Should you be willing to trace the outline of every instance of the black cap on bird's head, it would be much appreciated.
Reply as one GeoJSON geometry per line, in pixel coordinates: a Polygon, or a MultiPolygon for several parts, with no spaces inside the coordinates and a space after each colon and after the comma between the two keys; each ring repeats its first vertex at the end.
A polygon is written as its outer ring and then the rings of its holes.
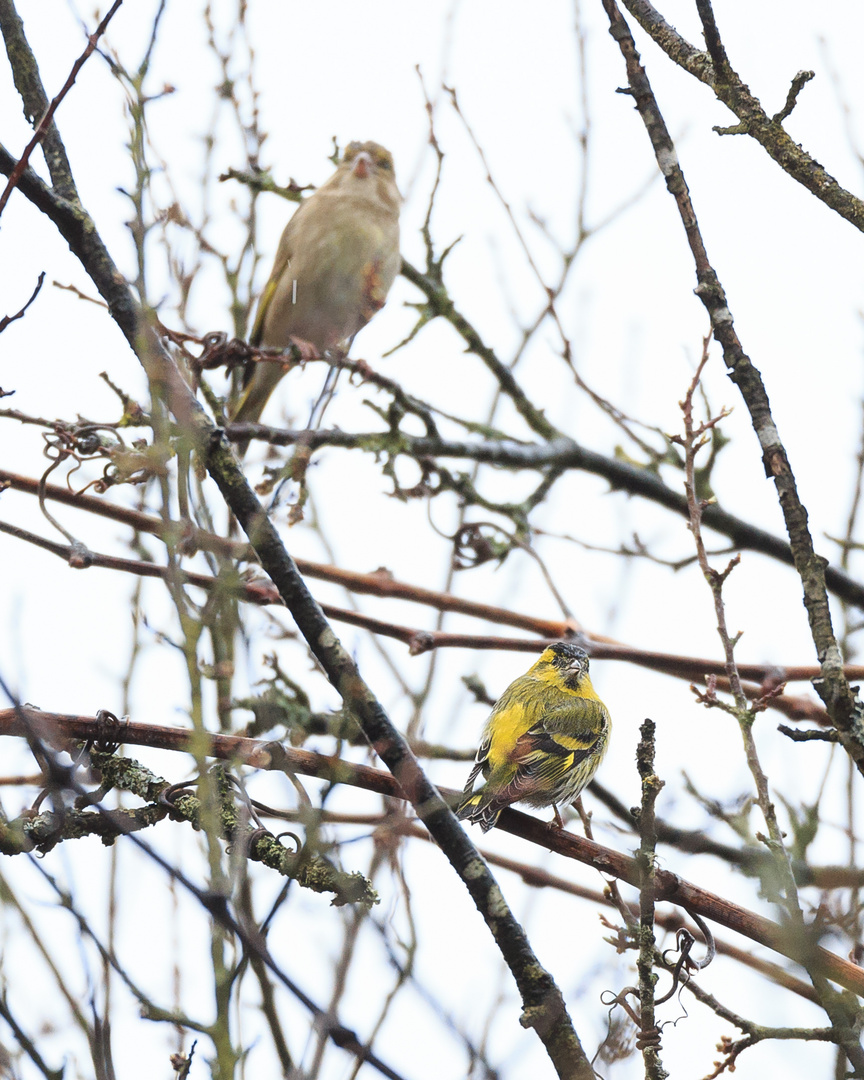
{"type": "Polygon", "coordinates": [[[556,642],[545,650],[541,659],[551,664],[565,676],[570,677],[576,677],[577,681],[588,674],[589,666],[589,658],[587,653],[583,648],[567,642],[556,642]]]}

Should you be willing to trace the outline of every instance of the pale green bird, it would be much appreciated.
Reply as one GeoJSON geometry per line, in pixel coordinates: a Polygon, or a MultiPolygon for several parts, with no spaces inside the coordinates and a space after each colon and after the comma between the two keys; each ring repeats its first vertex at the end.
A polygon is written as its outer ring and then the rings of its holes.
{"type": "MultiPolygon", "coordinates": [[[[346,148],[339,166],[331,178],[299,206],[283,232],[271,274],[262,294],[250,340],[251,345],[283,349],[294,343],[319,354],[335,348],[346,349],[356,334],[382,306],[401,265],[399,250],[399,215],[402,200],[395,181],[392,155],[376,142],[351,142],[346,148]]],[[[250,363],[246,376],[246,385],[231,419],[237,422],[257,422],[273,390],[285,372],[279,363],[250,363]]]]}
{"type": "Polygon", "coordinates": [[[573,803],[595,774],[606,752],[611,728],[610,713],[595,692],[589,676],[589,661],[586,651],[566,642],[556,642],[544,651],[528,672],[510,684],[493,708],[485,726],[480,746],[455,816],[480,824],[484,833],[494,826],[503,808],[520,801],[536,807],[554,806],[556,824],[562,825],[557,806],[573,803]],[[487,782],[474,792],[474,783],[481,771],[487,782]]]}

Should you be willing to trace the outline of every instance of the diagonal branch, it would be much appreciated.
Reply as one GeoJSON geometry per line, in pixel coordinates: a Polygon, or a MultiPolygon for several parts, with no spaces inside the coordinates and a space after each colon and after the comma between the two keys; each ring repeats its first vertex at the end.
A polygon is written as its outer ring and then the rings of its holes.
{"type": "MultiPolygon", "coordinates": [[[[783,926],[708,891],[665,869],[655,870],[655,901],[674,904],[734,931],[799,963],[805,953],[807,963],[833,981],[864,998],[864,969],[818,945],[806,946],[783,926]]],[[[206,733],[205,755],[258,769],[305,775],[350,785],[390,797],[410,799],[410,793],[395,776],[378,769],[294,747],[237,736],[206,733]]],[[[508,807],[503,811],[496,828],[588,866],[638,887],[642,876],[637,859],[508,807]]],[[[104,724],[94,717],[53,713],[28,706],[0,711],[0,736],[36,735],[53,745],[67,749],[72,743],[104,738],[104,724]]],[[[200,737],[189,729],[128,722],[123,724],[121,737],[126,744],[188,752],[200,737]]],[[[448,800],[456,800],[461,793],[444,787],[439,791],[448,800]]],[[[411,775],[405,770],[406,783],[411,783],[411,775]]]]}
{"type": "MultiPolygon", "coordinates": [[[[259,438],[273,445],[293,445],[299,443],[312,449],[325,445],[360,449],[376,454],[383,452],[404,453],[414,458],[458,458],[517,469],[574,469],[605,478],[613,491],[624,491],[665,507],[686,518],[688,513],[685,495],[665,483],[656,472],[588,449],[567,436],[559,435],[543,444],[501,440],[449,440],[398,433],[398,441],[389,433],[353,433],[342,431],[293,431],[256,424],[229,424],[225,432],[233,443],[259,438]]],[[[789,565],[795,565],[793,552],[788,542],[736,516],[713,503],[703,513],[704,524],[730,539],[736,548],[759,552],[789,565]]],[[[864,586],[840,569],[826,565],[826,581],[834,594],[852,605],[864,608],[864,586]]]]}
{"type": "MultiPolygon", "coordinates": [[[[83,52],[74,63],[67,79],[60,91],[52,100],[45,111],[32,137],[9,176],[6,187],[0,196],[0,213],[1,215],[18,181],[28,165],[29,159],[34,149],[51,132],[56,133],[53,117],[60,104],[72,88],[83,65],[95,50],[98,42],[123,0],[116,0],[94,32],[88,38],[88,44],[83,52]]],[[[3,0],[3,10],[0,16],[5,35],[5,28],[8,22],[11,30],[19,30],[23,39],[23,28],[9,0],[3,0]]],[[[67,175],[69,171],[68,159],[65,163],[67,175]]],[[[13,71],[18,69],[13,60],[13,71]]],[[[59,140],[57,135],[55,147],[59,140]]]]}
{"type": "Polygon", "coordinates": [[[261,563],[278,590],[304,638],[344,702],[357,719],[366,738],[392,774],[462,880],[493,935],[519,989],[523,1002],[522,1025],[535,1028],[559,1076],[592,1078],[594,1074],[568,1015],[560,989],[535,957],[523,929],[511,913],[491,872],[435,787],[428,780],[401,733],[392,724],[378,700],[362,678],[354,662],[331,629],[321,609],[308,590],[289,553],[238,466],[223,432],[211,429],[207,469],[254,548],[261,563]]]}
{"type": "Polygon", "coordinates": [[[807,512],[800,500],[791,466],[772,416],[768,397],[760,374],[746,354],[736,333],[724,290],[710,262],[676,151],[628,28],[614,0],[602,0],[610,22],[610,33],[618,43],[625,61],[631,93],[650,138],[660,168],[677,205],[694,260],[698,284],[696,290],[710,317],[713,334],[723,348],[723,356],[732,381],[739,387],[761,445],[766,475],[773,478],[789,537],[794,563],[802,582],[805,606],[822,673],[813,682],[838,732],[840,740],[861,774],[864,770],[864,709],[844,676],[841,653],[833,631],[826,589],[825,560],[816,554],[809,529],[807,512]]]}
{"type": "MultiPolygon", "coordinates": [[[[49,108],[49,101],[24,31],[23,23],[14,6],[14,0],[0,0],[0,26],[16,89],[22,99],[26,120],[34,126],[49,108]]],[[[43,141],[43,151],[51,180],[57,193],[69,199],[77,198],[77,192],[72,178],[70,165],[66,151],[55,124],[52,119],[47,126],[43,141]]]]}
{"type": "MultiPolygon", "coordinates": [[[[625,7],[670,59],[713,90],[719,100],[739,118],[740,123],[734,130],[714,128],[721,134],[732,133],[748,134],[757,141],[785,172],[856,228],[864,232],[864,202],[843,187],[809,154],[788,135],[777,117],[769,117],[758,100],[727,62],[721,74],[717,71],[708,53],[697,49],[677,32],[647,0],[623,0],[625,7]]],[[[710,41],[715,46],[720,44],[718,35],[710,41]]]]}
{"type": "MultiPolygon", "coordinates": [[[[329,625],[240,468],[222,431],[213,425],[162,345],[147,314],[140,308],[84,209],[56,196],[28,167],[23,173],[18,188],[53,221],[108,304],[109,310],[147,373],[154,396],[164,400],[193,445],[286,604],[305,639],[348,709],[355,715],[369,743],[391,771],[465,885],[492,934],[518,986],[523,1002],[522,1025],[535,1028],[559,1076],[587,1080],[595,1076],[568,1014],[561,991],[549,973],[539,963],[522,928],[510,910],[490,870],[450,810],[425,775],[402,735],[398,732],[329,625]]],[[[8,165],[9,155],[0,148],[0,169],[8,165]]]]}

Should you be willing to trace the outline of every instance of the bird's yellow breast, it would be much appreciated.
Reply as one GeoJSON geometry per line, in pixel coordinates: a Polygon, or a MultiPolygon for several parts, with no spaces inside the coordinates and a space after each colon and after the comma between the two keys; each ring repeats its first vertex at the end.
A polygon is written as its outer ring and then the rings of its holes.
{"type": "Polygon", "coordinates": [[[514,702],[494,714],[494,728],[491,716],[487,729],[491,737],[488,761],[493,768],[509,759],[519,738],[529,730],[533,722],[528,716],[535,710],[528,710],[523,703],[514,702]]]}
{"type": "MultiPolygon", "coordinates": [[[[524,675],[514,681],[500,698],[488,719],[484,732],[484,739],[489,745],[487,760],[493,770],[509,761],[519,739],[533,727],[544,720],[545,715],[566,705],[569,700],[580,699],[601,702],[589,678],[586,674],[575,687],[568,686],[560,670],[552,664],[540,660],[524,675]]],[[[572,737],[558,731],[555,736],[557,742],[566,749],[579,750],[585,747],[585,739],[576,735],[572,737]]]]}

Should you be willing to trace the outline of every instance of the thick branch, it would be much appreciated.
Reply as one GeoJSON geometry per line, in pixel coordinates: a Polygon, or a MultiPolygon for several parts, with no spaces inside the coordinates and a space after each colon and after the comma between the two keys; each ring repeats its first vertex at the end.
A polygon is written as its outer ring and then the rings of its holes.
{"type": "MultiPolygon", "coordinates": [[[[229,438],[237,443],[257,437],[274,445],[290,445],[301,443],[313,449],[325,445],[359,448],[372,453],[402,452],[414,458],[457,458],[518,469],[542,469],[551,467],[583,471],[606,479],[612,489],[641,497],[687,517],[686,498],[677,490],[670,487],[654,472],[585,448],[569,437],[560,435],[545,444],[529,444],[512,441],[463,441],[411,436],[400,432],[397,440],[390,433],[368,433],[288,431],[259,424],[235,424],[226,429],[229,438]]],[[[730,539],[736,548],[755,551],[794,566],[793,552],[788,542],[732,514],[714,503],[704,509],[703,520],[706,525],[730,539]]],[[[841,570],[826,566],[826,582],[838,598],[864,609],[864,586],[841,570]]]]}
{"type": "Polygon", "coordinates": [[[697,49],[683,38],[657,11],[647,0],[623,0],[627,9],[670,59],[711,88],[717,96],[741,121],[736,133],[747,134],[754,138],[781,167],[790,176],[858,229],[864,231],[864,203],[845,189],[820,164],[789,136],[778,119],[769,117],[758,100],[727,63],[720,76],[706,52],[697,49]]]}
{"type": "MultiPolygon", "coordinates": [[[[116,0],[89,39],[85,50],[75,62],[67,79],[60,91],[51,101],[41,118],[32,138],[22,153],[15,167],[9,175],[7,186],[0,196],[0,215],[3,210],[21,175],[27,167],[32,152],[41,141],[51,136],[55,151],[64,152],[52,118],[61,102],[71,89],[82,67],[95,50],[99,39],[104,33],[110,20],[122,4],[122,0],[116,0]]],[[[9,27],[12,46],[7,48],[14,71],[19,67],[27,73],[27,79],[21,79],[21,92],[26,104],[27,96],[37,97],[42,89],[38,71],[32,63],[33,58],[25,39],[21,23],[10,4],[5,4],[0,12],[0,22],[4,28],[9,27]],[[22,46],[19,53],[15,56],[15,45],[22,46]]],[[[62,182],[71,178],[68,163],[58,156],[55,162],[61,184],[60,189],[71,195],[70,185],[62,182]]]]}
{"type": "MultiPolygon", "coordinates": [[[[535,1029],[560,1076],[589,1079],[594,1075],[568,1014],[559,987],[538,962],[521,927],[508,908],[495,879],[451,811],[424,774],[405,741],[361,677],[353,661],[334,634],[242,472],[223,433],[215,429],[156,336],[96,232],[93,222],[84,211],[53,194],[30,169],[24,171],[18,188],[52,219],[86,269],[148,374],[154,394],[163,397],[178,423],[196,446],[209,471],[319,662],[362,728],[366,738],[391,771],[459,875],[484,918],[517,983],[524,1004],[522,1023],[535,1029]]],[[[0,148],[0,171],[9,166],[9,155],[0,148]]]]}
{"type": "Polygon", "coordinates": [[[656,944],[654,931],[655,917],[655,885],[657,832],[655,822],[655,803],[663,784],[654,771],[655,727],[653,720],[645,719],[640,730],[641,737],[637,750],[637,765],[642,785],[642,796],[639,817],[640,845],[636,858],[639,875],[640,917],[638,933],[639,949],[637,963],[639,985],[642,1049],[646,1080],[664,1080],[669,1075],[661,1063],[659,1041],[652,1038],[657,1032],[655,1025],[655,986],[658,978],[653,969],[656,944]]]}
{"type": "MultiPolygon", "coordinates": [[[[49,103],[36,62],[26,38],[23,25],[12,0],[0,0],[0,25],[16,88],[23,102],[25,116],[30,124],[34,126],[47,114],[49,103]]],[[[42,142],[44,156],[54,188],[60,195],[71,199],[77,196],[66,151],[55,124],[50,120],[42,142]]]]}
{"type": "Polygon", "coordinates": [[[767,394],[759,372],[745,353],[738,338],[722,286],[710,262],[674,146],[628,28],[613,0],[602,0],[610,21],[610,32],[619,45],[626,64],[630,88],[670,192],[674,196],[694,260],[698,284],[696,290],[710,316],[713,333],[723,349],[723,357],[732,380],[739,387],[761,445],[766,475],[773,478],[790,541],[794,563],[803,584],[804,601],[822,674],[813,682],[840,736],[840,740],[860,772],[864,775],[864,722],[861,705],[844,676],[840,651],[833,630],[826,588],[825,560],[815,553],[807,513],[800,500],[788,457],[772,417],[767,394]]]}
{"type": "MultiPolygon", "coordinates": [[[[864,969],[818,946],[800,942],[780,925],[693,884],[668,871],[655,870],[655,899],[676,905],[737,932],[799,963],[805,948],[808,965],[815,966],[830,980],[864,997],[864,969]]],[[[396,777],[380,770],[304,750],[238,736],[211,734],[207,735],[206,755],[264,770],[292,772],[324,779],[331,783],[345,783],[394,798],[408,798],[396,777]]],[[[510,807],[502,812],[497,828],[620,879],[638,888],[641,873],[634,858],[550,825],[510,807]]],[[[104,726],[96,718],[45,712],[30,707],[0,710],[0,735],[19,736],[34,734],[60,748],[68,748],[72,743],[104,737],[104,726]]],[[[188,752],[199,736],[187,729],[131,723],[124,724],[120,736],[124,743],[188,752]]],[[[462,793],[442,787],[441,794],[454,802],[462,793]]]]}
{"type": "Polygon", "coordinates": [[[593,1078],[593,1071],[568,1016],[559,987],[538,962],[519,923],[514,919],[489,869],[433,785],[428,780],[409,747],[362,678],[351,656],[339,642],[239,467],[223,434],[213,431],[206,466],[293,617],[304,638],[348,708],[357,719],[371,748],[380,756],[463,881],[491,931],[515,979],[523,1001],[522,1025],[535,1028],[560,1076],[593,1078]]]}

